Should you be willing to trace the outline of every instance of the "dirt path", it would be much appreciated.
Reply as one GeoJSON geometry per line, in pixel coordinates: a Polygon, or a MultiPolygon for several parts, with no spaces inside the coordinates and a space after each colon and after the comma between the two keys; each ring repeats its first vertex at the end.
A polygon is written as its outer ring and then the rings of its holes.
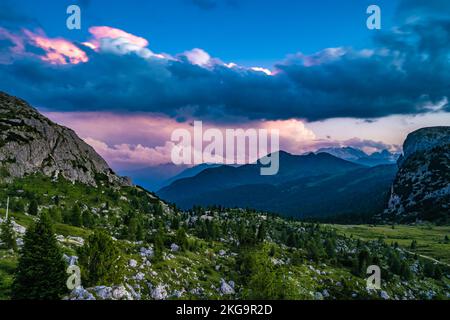
{"type": "Polygon", "coordinates": [[[403,248],[401,249],[411,255],[416,255],[423,258],[434,262],[439,264],[446,265],[444,266],[450,267],[450,264],[448,264],[444,262],[437,260],[434,258],[424,255],[414,252],[407,250],[403,248]]]}

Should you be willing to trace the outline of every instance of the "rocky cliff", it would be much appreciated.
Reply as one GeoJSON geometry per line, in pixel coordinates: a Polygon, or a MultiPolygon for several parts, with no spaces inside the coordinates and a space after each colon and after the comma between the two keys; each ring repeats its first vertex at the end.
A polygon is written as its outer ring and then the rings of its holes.
{"type": "Polygon", "coordinates": [[[384,215],[388,219],[401,222],[428,221],[443,223],[450,223],[450,127],[431,127],[418,130],[408,135],[403,147],[404,152],[398,162],[399,170],[392,187],[390,200],[384,215]]]}
{"type": "Polygon", "coordinates": [[[71,181],[75,181],[95,186],[100,181],[106,181],[118,185],[126,185],[130,184],[129,180],[116,176],[108,165],[92,148],[79,138],[73,130],[57,125],[42,115],[23,100],[11,96],[0,91],[0,179],[10,181],[14,179],[38,172],[53,177],[62,176],[71,181]]]}

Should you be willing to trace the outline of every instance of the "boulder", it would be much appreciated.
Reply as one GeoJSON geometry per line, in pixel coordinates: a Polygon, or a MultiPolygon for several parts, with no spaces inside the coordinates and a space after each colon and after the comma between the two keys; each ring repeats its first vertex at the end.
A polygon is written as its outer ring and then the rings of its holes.
{"type": "Polygon", "coordinates": [[[130,259],[129,262],[129,266],[133,268],[137,267],[137,261],[133,259],[130,259]]]}
{"type": "Polygon", "coordinates": [[[151,295],[151,297],[155,300],[164,300],[166,299],[168,294],[167,293],[165,286],[160,284],[156,288],[152,290],[151,295]]]}
{"type": "Polygon", "coordinates": [[[178,252],[180,248],[177,244],[173,243],[171,245],[171,251],[174,252],[178,252]]]}
{"type": "Polygon", "coordinates": [[[232,286],[229,284],[223,279],[221,279],[220,292],[225,295],[230,295],[235,293],[235,292],[232,286]]]}

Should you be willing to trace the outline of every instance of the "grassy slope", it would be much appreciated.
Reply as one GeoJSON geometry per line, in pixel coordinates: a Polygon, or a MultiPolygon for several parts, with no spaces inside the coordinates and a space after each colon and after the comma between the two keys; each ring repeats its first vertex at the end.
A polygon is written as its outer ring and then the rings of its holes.
{"type": "MultiPolygon", "coordinates": [[[[201,295],[186,293],[182,298],[187,299],[209,298],[207,299],[228,298],[219,294],[217,290],[221,278],[237,282],[238,276],[235,269],[236,259],[232,254],[237,248],[228,242],[204,240],[192,235],[191,229],[190,241],[199,242],[198,248],[193,251],[171,253],[166,243],[166,254],[170,254],[171,258],[156,262],[152,261],[151,265],[143,267],[143,261],[138,252],[141,245],[119,240],[118,245],[124,248],[125,261],[127,265],[126,275],[130,280],[140,272],[145,274],[145,281],[128,281],[133,285],[138,285],[142,288],[143,298],[149,298],[145,282],[149,282],[154,286],[161,284],[169,285],[172,290],[186,288],[190,289],[201,287],[205,291],[201,295]],[[142,268],[133,268],[128,266],[129,259],[135,259],[142,268]],[[217,253],[222,249],[228,254],[223,257],[217,253]]],[[[12,201],[20,201],[28,194],[38,196],[43,207],[51,206],[53,202],[52,197],[57,194],[62,195],[60,201],[62,206],[69,208],[77,201],[87,204],[91,207],[102,207],[103,203],[108,202],[110,208],[106,214],[102,213],[98,221],[109,224],[110,220],[122,215],[135,206],[131,203],[144,199],[140,194],[127,189],[117,190],[112,193],[110,188],[102,187],[96,189],[76,184],[69,184],[63,181],[54,182],[47,178],[37,177],[29,177],[0,189],[0,197],[10,196],[12,201]],[[122,196],[128,199],[123,201],[122,196]]],[[[357,299],[365,290],[365,283],[363,278],[353,275],[348,268],[332,266],[324,263],[307,259],[303,249],[299,249],[304,262],[280,266],[283,273],[293,280],[298,293],[294,298],[301,299],[313,299],[315,292],[327,289],[337,298],[352,299],[354,291],[357,299]],[[336,287],[335,283],[346,281],[348,288],[336,287]],[[327,274],[320,274],[315,270],[320,270],[327,274]]],[[[408,249],[412,240],[418,240],[418,253],[428,255],[449,262],[449,244],[440,243],[446,234],[450,234],[450,227],[397,226],[393,230],[391,226],[352,226],[332,225],[331,227],[348,236],[353,233],[354,238],[372,240],[383,236],[387,243],[396,242],[408,249]]],[[[12,275],[17,262],[17,255],[0,250],[0,299],[8,298],[12,275]]],[[[271,237],[287,228],[300,228],[300,222],[274,218],[270,223],[271,237]]],[[[92,230],[79,228],[59,223],[54,226],[57,234],[86,237],[92,230]]],[[[246,222],[260,219],[257,215],[243,214],[237,211],[227,217],[220,217],[221,221],[238,223],[244,218],[246,222]]],[[[287,261],[292,258],[292,252],[277,241],[269,241],[277,250],[277,258],[287,261]]],[[[14,211],[12,214],[17,222],[28,227],[34,218],[21,212],[14,211]]],[[[417,279],[412,285],[430,289],[440,292],[435,281],[417,279]]],[[[389,283],[386,289],[391,296],[397,295],[401,298],[404,288],[397,288],[395,281],[389,283]]],[[[76,254],[73,248],[65,247],[64,251],[69,254],[76,254]]],[[[239,283],[236,283],[238,293],[242,288],[239,283]]],[[[1,209],[0,214],[5,214],[1,209]]]]}
{"type": "Polygon", "coordinates": [[[435,226],[427,225],[419,226],[397,225],[393,228],[389,226],[351,225],[332,225],[332,227],[338,230],[341,234],[352,235],[363,240],[374,240],[382,237],[386,243],[390,244],[395,241],[402,247],[409,250],[412,241],[417,240],[417,248],[414,252],[436,259],[446,264],[450,264],[450,242],[445,243],[444,238],[447,234],[450,238],[450,226],[435,226]]]}

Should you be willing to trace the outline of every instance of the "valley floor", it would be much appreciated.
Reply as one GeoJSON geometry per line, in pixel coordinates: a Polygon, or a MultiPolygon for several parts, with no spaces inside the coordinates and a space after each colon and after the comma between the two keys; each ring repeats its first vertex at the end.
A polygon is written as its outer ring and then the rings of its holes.
{"type": "Polygon", "coordinates": [[[335,225],[329,225],[340,233],[364,240],[375,240],[382,238],[388,245],[397,242],[400,247],[413,253],[436,260],[443,264],[450,265],[450,241],[445,241],[445,236],[450,237],[450,226],[419,225],[415,226],[409,225],[395,225],[394,227],[390,225],[335,225]],[[416,248],[411,250],[411,243],[415,240],[417,243],[416,248]]]}

